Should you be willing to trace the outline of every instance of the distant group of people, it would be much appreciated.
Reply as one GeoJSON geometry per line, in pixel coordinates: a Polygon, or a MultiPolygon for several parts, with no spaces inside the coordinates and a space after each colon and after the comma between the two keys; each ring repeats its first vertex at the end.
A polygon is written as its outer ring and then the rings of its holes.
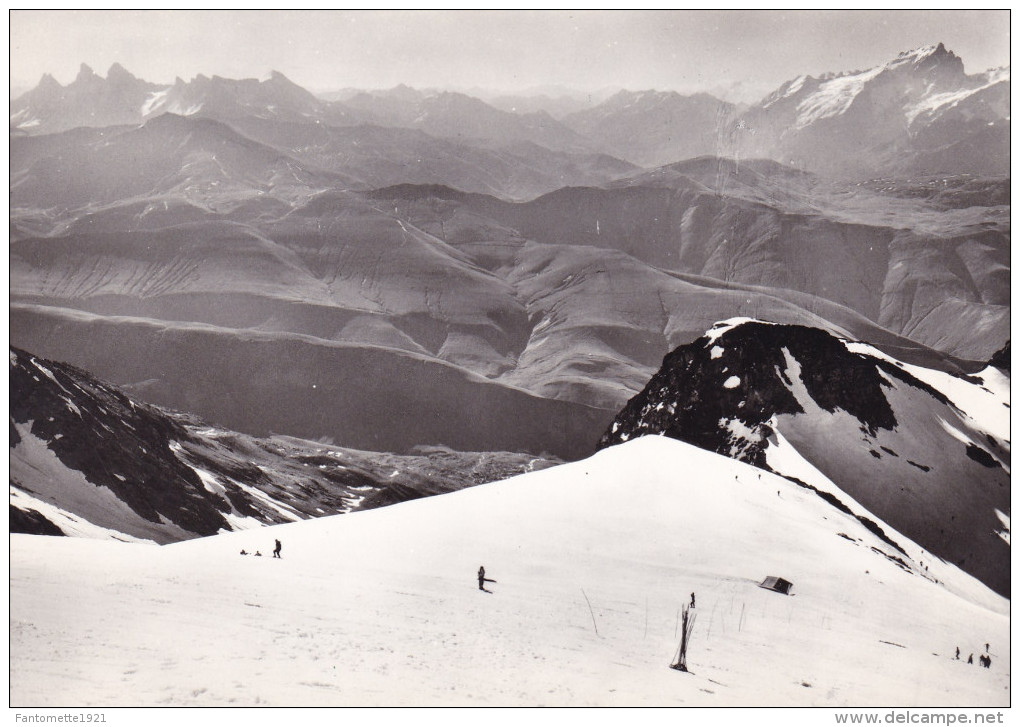
{"type": "MultiPolygon", "coordinates": [[[[275,543],[275,547],[273,551],[273,558],[282,558],[281,552],[282,550],[282,544],[280,540],[276,538],[275,543]]],[[[250,554],[246,550],[242,548],[239,554],[243,556],[250,554]]],[[[262,555],[260,551],[256,551],[254,554],[255,557],[261,557],[262,555]]]]}
{"type": "MultiPolygon", "coordinates": [[[[985,668],[990,668],[991,664],[990,649],[990,644],[986,643],[985,646],[985,654],[979,655],[979,664],[985,668]]],[[[959,647],[956,647],[955,660],[960,660],[960,651],[959,647]]],[[[974,663],[973,653],[971,653],[967,660],[968,665],[974,663]]]]}

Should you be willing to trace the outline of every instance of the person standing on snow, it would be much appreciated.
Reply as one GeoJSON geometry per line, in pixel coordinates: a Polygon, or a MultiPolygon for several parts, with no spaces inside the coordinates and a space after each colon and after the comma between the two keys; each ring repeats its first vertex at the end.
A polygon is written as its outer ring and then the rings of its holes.
{"type": "Polygon", "coordinates": [[[496,583],[495,579],[490,579],[485,577],[485,571],[484,566],[480,566],[478,573],[478,577],[479,589],[491,594],[484,586],[484,582],[489,582],[496,583]]]}
{"type": "Polygon", "coordinates": [[[273,558],[281,558],[282,545],[280,540],[276,538],[275,543],[275,548],[273,552],[273,558]]]}

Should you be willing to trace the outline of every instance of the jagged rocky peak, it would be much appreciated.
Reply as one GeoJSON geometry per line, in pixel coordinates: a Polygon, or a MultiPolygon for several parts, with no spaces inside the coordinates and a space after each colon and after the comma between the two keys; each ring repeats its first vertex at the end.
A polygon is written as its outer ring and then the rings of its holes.
{"type": "Polygon", "coordinates": [[[113,82],[128,82],[138,80],[135,76],[129,72],[118,62],[114,62],[107,72],[107,80],[113,82]]]}
{"type": "Polygon", "coordinates": [[[79,71],[75,80],[76,83],[89,82],[96,80],[100,80],[91,67],[84,63],[80,65],[79,71]]]}
{"type": "Polygon", "coordinates": [[[888,65],[892,68],[908,68],[913,72],[928,76],[934,75],[941,78],[959,80],[965,77],[963,60],[952,52],[946,49],[942,42],[935,45],[930,45],[902,53],[892,62],[888,65]]]}
{"type": "Polygon", "coordinates": [[[39,82],[37,88],[40,89],[48,89],[46,88],[58,89],[62,88],[61,84],[49,73],[44,73],[39,82]]]}

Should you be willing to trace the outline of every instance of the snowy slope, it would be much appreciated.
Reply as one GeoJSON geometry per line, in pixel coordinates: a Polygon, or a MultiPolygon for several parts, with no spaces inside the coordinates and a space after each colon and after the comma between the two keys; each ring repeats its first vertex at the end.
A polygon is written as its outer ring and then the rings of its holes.
{"type": "Polygon", "coordinates": [[[577,462],[494,484],[366,512],[199,539],[164,547],[15,535],[11,545],[11,706],[80,705],[712,705],[990,706],[1010,704],[1009,603],[958,569],[932,558],[879,520],[878,525],[906,551],[898,554],[864,526],[810,491],[772,474],[665,437],[644,437],[577,462]],[[677,613],[695,591],[696,618],[685,675],[668,668],[677,646],[677,613]],[[767,574],[791,579],[795,596],[785,596],[756,587],[767,574]],[[951,658],[957,645],[964,656],[981,653],[990,643],[993,665],[989,671],[951,658]],[[275,537],[283,541],[283,558],[239,556],[239,550],[270,552],[275,537]],[[474,574],[484,563],[492,594],[478,591],[474,574]]]}

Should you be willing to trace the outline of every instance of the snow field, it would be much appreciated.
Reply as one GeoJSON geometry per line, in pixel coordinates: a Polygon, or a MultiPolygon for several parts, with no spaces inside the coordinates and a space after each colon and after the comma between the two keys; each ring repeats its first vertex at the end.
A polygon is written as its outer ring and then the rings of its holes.
{"type": "Polygon", "coordinates": [[[644,437],[578,462],[452,493],[371,511],[215,536],[162,547],[34,536],[11,536],[11,703],[15,706],[79,705],[480,706],[735,706],[739,705],[986,706],[1009,704],[1009,603],[955,568],[944,566],[946,587],[899,567],[871,547],[897,554],[860,525],[803,488],[738,462],[661,437],[644,437]],[[693,590],[697,596],[697,619],[688,653],[689,675],[668,669],[678,642],[677,615],[693,590]],[[977,654],[990,642],[994,661],[990,671],[951,660],[954,647],[977,654]],[[767,574],[792,580],[795,596],[784,596],[756,587],[767,574]],[[474,578],[480,564],[495,581],[482,594],[474,578]],[[270,557],[275,537],[283,541],[283,559],[270,557]],[[239,556],[242,548],[264,557],[239,556]]]}

